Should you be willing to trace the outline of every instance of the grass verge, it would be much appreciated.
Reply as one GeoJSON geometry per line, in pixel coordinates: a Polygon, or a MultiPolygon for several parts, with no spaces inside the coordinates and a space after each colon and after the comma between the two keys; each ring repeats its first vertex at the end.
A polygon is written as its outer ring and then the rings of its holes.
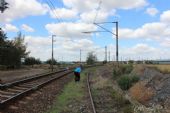
{"type": "MultiPolygon", "coordinates": [[[[73,107],[77,107],[79,105],[73,105],[77,103],[82,103],[82,101],[85,95],[85,91],[86,93],[84,86],[85,88],[86,80],[86,74],[89,70],[94,71],[93,67],[92,69],[87,69],[87,70],[82,72],[81,75],[81,81],[76,83],[75,83],[74,79],[71,82],[66,85],[65,86],[63,91],[56,99],[56,103],[55,101],[54,105],[51,110],[50,110],[46,113],[69,113],[67,112],[72,113],[76,113],[79,111],[74,111],[79,109],[73,107]]],[[[74,76],[73,74],[73,79],[74,77],[74,76]]]]}

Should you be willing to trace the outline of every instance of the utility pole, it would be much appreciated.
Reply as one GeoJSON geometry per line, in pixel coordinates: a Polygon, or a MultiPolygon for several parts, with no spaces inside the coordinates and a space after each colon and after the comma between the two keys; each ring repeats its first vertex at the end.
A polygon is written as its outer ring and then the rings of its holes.
{"type": "Polygon", "coordinates": [[[105,60],[107,63],[107,46],[105,46],[105,60]]]}
{"type": "Polygon", "coordinates": [[[118,41],[118,21],[114,21],[116,22],[107,22],[93,23],[93,24],[103,29],[105,31],[93,31],[81,32],[84,33],[88,33],[101,32],[108,32],[116,36],[116,59],[115,59],[118,65],[119,61],[119,53],[118,48],[119,50],[118,46],[119,48],[118,41]],[[116,24],[116,33],[114,33],[101,25],[99,24],[105,24],[106,23],[112,23],[116,24]]]}
{"type": "Polygon", "coordinates": [[[53,47],[54,39],[55,35],[52,35],[52,56],[51,63],[52,73],[53,71],[53,64],[54,60],[53,55],[53,47]]]}
{"type": "Polygon", "coordinates": [[[80,50],[80,65],[81,63],[81,48],[80,50]]]}
{"type": "Polygon", "coordinates": [[[118,47],[119,47],[118,44],[118,22],[114,22],[116,23],[116,60],[117,64],[119,60],[119,56],[118,47]]]}
{"type": "Polygon", "coordinates": [[[110,61],[110,50],[109,52],[109,63],[110,61]]]}

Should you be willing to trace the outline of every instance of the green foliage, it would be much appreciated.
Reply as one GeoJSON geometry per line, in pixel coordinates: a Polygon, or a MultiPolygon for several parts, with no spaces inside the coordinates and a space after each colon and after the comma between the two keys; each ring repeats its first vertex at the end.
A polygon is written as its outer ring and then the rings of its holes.
{"type": "Polygon", "coordinates": [[[122,67],[122,73],[127,74],[131,73],[131,72],[133,69],[133,65],[132,64],[128,64],[126,65],[122,65],[121,69],[122,67]]]}
{"type": "Polygon", "coordinates": [[[126,90],[128,90],[131,86],[131,84],[132,86],[131,81],[129,76],[121,76],[119,80],[118,79],[118,83],[121,89],[126,90]]]}
{"type": "Polygon", "coordinates": [[[139,77],[134,75],[133,76],[125,75],[123,77],[122,75],[118,81],[118,83],[121,89],[126,90],[127,90],[135,83],[139,81],[139,77]]]}
{"type": "Polygon", "coordinates": [[[131,72],[133,69],[133,65],[129,64],[125,64],[127,65],[123,65],[115,66],[113,69],[113,77],[115,78],[122,75],[123,74],[127,74],[131,73],[131,72]]]}
{"type": "Polygon", "coordinates": [[[21,63],[21,58],[27,57],[26,56],[30,53],[26,52],[26,45],[24,45],[24,35],[23,37],[21,33],[17,34],[19,35],[13,40],[7,40],[7,37],[5,33],[0,29],[0,65],[6,66],[8,68],[15,68],[20,67],[21,63]]]}
{"type": "Polygon", "coordinates": [[[135,62],[133,60],[129,60],[128,63],[129,64],[133,64],[135,62]]]}
{"type": "Polygon", "coordinates": [[[115,66],[113,69],[113,77],[116,78],[117,78],[117,77],[122,75],[122,71],[120,67],[115,66]]]}
{"type": "Polygon", "coordinates": [[[153,61],[149,60],[145,61],[146,64],[153,64],[153,61]]]}
{"type": "MultiPolygon", "coordinates": [[[[76,81],[72,81],[64,86],[64,88],[61,94],[57,96],[56,100],[57,100],[54,104],[54,106],[47,112],[45,113],[61,113],[65,111],[65,113],[71,113],[69,112],[70,108],[68,108],[68,105],[73,104],[74,101],[74,103],[76,102],[80,103],[84,96],[85,96],[84,89],[81,87],[84,87],[84,85],[86,79],[85,72],[84,72],[82,73],[81,74],[81,81],[85,81],[84,82],[76,83],[74,82],[76,81]]],[[[73,111],[72,111],[74,113],[78,113],[73,111]]]]}
{"type": "Polygon", "coordinates": [[[0,42],[1,48],[3,44],[4,44],[7,37],[3,30],[0,28],[0,42]]]}
{"type": "MultiPolygon", "coordinates": [[[[49,64],[51,65],[52,63],[52,59],[49,59],[44,63],[49,64]]],[[[57,65],[57,60],[53,59],[53,65],[57,65]]]]}
{"type": "Polygon", "coordinates": [[[135,83],[139,81],[140,78],[138,76],[134,75],[132,76],[131,77],[131,83],[135,83]]]}
{"type": "Polygon", "coordinates": [[[91,65],[97,62],[97,58],[95,54],[93,52],[89,52],[87,57],[86,61],[88,65],[91,65]]]}
{"type": "Polygon", "coordinates": [[[26,60],[25,61],[24,64],[27,65],[42,64],[41,63],[40,59],[36,59],[33,57],[28,57],[24,59],[26,60]]]}

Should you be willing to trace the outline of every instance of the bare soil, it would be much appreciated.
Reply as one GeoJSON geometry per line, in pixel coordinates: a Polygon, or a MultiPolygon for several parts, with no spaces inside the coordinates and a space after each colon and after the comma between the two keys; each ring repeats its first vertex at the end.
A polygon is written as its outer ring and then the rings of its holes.
{"type": "Polygon", "coordinates": [[[66,84],[73,79],[73,78],[72,74],[71,74],[53,82],[39,90],[34,92],[31,94],[25,97],[14,103],[10,106],[0,111],[0,113],[44,113],[49,110],[52,106],[57,95],[59,95],[61,93],[64,86],[66,84]]]}

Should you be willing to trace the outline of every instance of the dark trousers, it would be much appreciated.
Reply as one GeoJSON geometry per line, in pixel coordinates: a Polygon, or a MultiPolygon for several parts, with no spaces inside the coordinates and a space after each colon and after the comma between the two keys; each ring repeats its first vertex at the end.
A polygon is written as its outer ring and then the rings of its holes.
{"type": "Polygon", "coordinates": [[[75,82],[78,81],[80,81],[80,73],[76,72],[74,72],[75,78],[75,82]]]}

